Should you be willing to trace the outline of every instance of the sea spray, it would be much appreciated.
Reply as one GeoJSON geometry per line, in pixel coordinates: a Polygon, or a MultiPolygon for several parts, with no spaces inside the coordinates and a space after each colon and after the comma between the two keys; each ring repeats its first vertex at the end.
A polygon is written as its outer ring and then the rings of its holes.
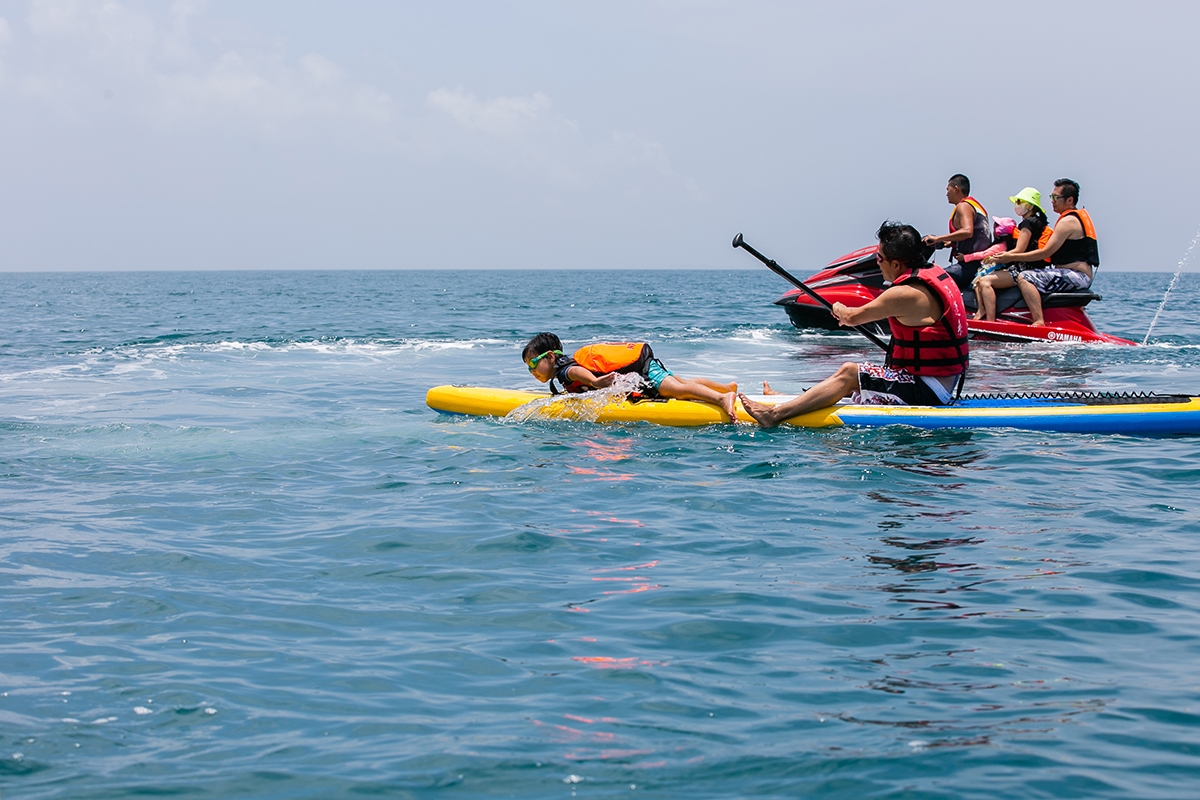
{"type": "Polygon", "coordinates": [[[1183,269],[1186,264],[1200,237],[1200,230],[1198,230],[1187,250],[1177,266],[1177,270],[1172,279],[1152,320],[1142,343],[1143,347],[1147,344],[1151,334],[1166,304],[1168,298],[1181,276],[1183,269]]]}
{"type": "Polygon", "coordinates": [[[595,422],[605,408],[625,401],[630,393],[639,388],[643,382],[641,376],[634,374],[618,374],[610,387],[577,394],[562,394],[539,398],[514,409],[506,415],[504,419],[522,423],[532,420],[561,420],[595,422]]]}

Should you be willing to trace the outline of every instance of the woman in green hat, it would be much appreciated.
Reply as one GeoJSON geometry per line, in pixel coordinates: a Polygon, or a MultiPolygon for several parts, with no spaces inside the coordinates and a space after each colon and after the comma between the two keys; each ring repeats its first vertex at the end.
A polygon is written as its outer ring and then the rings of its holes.
{"type": "MultiPolygon", "coordinates": [[[[1022,219],[1017,228],[1016,244],[1011,252],[1018,253],[1036,249],[1044,244],[1052,232],[1045,211],[1042,206],[1040,191],[1031,187],[1027,187],[1008,199],[1014,204],[1015,213],[1022,219]]],[[[1015,286],[1017,274],[1023,270],[1036,269],[1037,265],[1022,263],[995,270],[978,278],[975,284],[977,309],[974,319],[996,320],[996,290],[1015,286]]]]}

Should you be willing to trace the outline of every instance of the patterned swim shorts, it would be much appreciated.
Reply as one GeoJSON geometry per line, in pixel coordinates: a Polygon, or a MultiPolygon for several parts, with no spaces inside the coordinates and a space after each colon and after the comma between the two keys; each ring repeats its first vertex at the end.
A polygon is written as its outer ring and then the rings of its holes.
{"type": "Polygon", "coordinates": [[[942,406],[946,404],[938,394],[923,380],[907,372],[889,367],[866,363],[858,363],[859,390],[850,397],[853,403],[863,405],[905,405],[942,406]]]}
{"type": "Polygon", "coordinates": [[[1037,288],[1041,294],[1046,294],[1064,292],[1079,292],[1088,290],[1092,282],[1091,278],[1084,273],[1069,269],[1056,267],[1050,267],[1032,270],[1025,270],[1019,273],[1018,277],[1025,280],[1037,288]]]}

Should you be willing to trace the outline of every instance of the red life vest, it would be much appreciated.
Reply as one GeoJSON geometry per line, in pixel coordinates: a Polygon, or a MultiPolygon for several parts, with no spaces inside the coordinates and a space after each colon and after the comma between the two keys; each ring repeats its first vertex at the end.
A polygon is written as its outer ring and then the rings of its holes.
{"type": "Polygon", "coordinates": [[[901,285],[918,282],[929,288],[942,303],[943,313],[931,326],[911,327],[889,317],[892,334],[887,364],[918,376],[940,377],[960,374],[966,371],[968,364],[968,339],[967,316],[961,293],[950,275],[937,265],[928,264],[912,270],[892,285],[901,285]]]}
{"type": "MultiPolygon", "coordinates": [[[[577,394],[590,388],[582,382],[570,380],[567,374],[570,367],[577,365],[583,367],[599,377],[611,373],[644,373],[645,367],[653,356],[650,346],[645,343],[599,343],[579,348],[569,359],[561,359],[555,376],[561,383],[564,391],[577,394]]],[[[552,393],[556,393],[552,384],[552,393]]]]}

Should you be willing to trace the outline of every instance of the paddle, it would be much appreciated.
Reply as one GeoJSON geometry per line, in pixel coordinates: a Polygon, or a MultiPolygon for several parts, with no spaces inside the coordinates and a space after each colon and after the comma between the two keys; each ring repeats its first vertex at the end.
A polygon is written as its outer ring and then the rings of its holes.
{"type": "MultiPolygon", "coordinates": [[[[751,246],[745,243],[740,232],[734,238],[732,244],[734,248],[742,248],[760,260],[771,270],[795,286],[807,295],[832,313],[833,305],[816,292],[789,273],[773,260],[766,257],[751,246]]],[[[886,352],[890,352],[890,347],[875,334],[863,326],[851,326],[886,352]]]]}

